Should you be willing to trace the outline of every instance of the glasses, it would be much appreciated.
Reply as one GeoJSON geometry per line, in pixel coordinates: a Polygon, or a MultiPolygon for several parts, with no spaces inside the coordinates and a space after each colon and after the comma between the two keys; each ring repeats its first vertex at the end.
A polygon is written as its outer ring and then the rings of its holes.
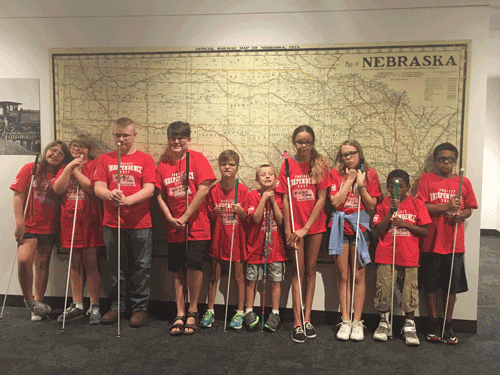
{"type": "Polygon", "coordinates": [[[310,141],[304,141],[300,140],[298,141],[294,141],[295,144],[302,146],[308,146],[314,144],[314,142],[310,141]]]}
{"type": "Polygon", "coordinates": [[[57,148],[55,147],[51,147],[53,148],[48,149],[57,156],[65,157],[65,153],[57,148]]]}
{"type": "Polygon", "coordinates": [[[186,136],[172,136],[174,137],[169,137],[169,141],[172,142],[178,141],[179,143],[183,143],[187,141],[188,139],[188,137],[186,136]]]}
{"type": "Polygon", "coordinates": [[[445,163],[447,161],[451,164],[455,163],[458,160],[455,157],[451,156],[449,157],[437,157],[436,160],[439,163],[445,163]]]}
{"type": "Polygon", "coordinates": [[[117,139],[124,138],[122,139],[127,140],[133,136],[135,134],[126,134],[118,133],[114,133],[113,135],[115,139],[117,139]]]}
{"type": "Polygon", "coordinates": [[[359,151],[353,151],[349,152],[343,153],[341,155],[343,159],[347,159],[349,157],[353,157],[357,154],[358,154],[359,151]]]}

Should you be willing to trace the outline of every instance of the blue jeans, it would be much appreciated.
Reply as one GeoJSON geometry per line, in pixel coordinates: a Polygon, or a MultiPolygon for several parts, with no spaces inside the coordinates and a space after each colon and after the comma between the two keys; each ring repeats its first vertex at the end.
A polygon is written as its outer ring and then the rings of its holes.
{"type": "MultiPolygon", "coordinates": [[[[150,288],[149,283],[151,268],[152,244],[152,231],[150,227],[143,229],[121,229],[121,261],[120,283],[121,291],[120,302],[124,312],[127,294],[130,299],[131,307],[131,312],[145,311],[147,310],[150,294],[150,288]]],[[[112,284],[110,297],[112,310],[118,310],[118,298],[117,294],[118,280],[118,266],[117,262],[118,256],[117,248],[118,242],[118,229],[105,226],[103,228],[103,237],[107,252],[107,257],[110,265],[112,280],[112,284]]]]}

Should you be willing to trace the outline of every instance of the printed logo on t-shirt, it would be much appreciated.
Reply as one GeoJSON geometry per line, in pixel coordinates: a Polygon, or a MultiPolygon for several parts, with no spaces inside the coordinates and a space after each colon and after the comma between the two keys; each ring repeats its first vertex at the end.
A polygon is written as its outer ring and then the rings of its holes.
{"type": "Polygon", "coordinates": [[[439,191],[437,192],[430,193],[430,201],[437,203],[445,204],[449,202],[451,198],[451,197],[456,196],[456,192],[455,190],[445,189],[439,189],[439,191]]]}
{"type": "MultiPolygon", "coordinates": [[[[126,162],[120,164],[120,169],[121,173],[129,171],[136,172],[140,174],[142,173],[142,166],[137,166],[132,164],[132,162],[126,162]]],[[[117,171],[118,167],[119,166],[115,165],[111,164],[112,165],[108,165],[108,172],[117,171]]]]}
{"type": "MultiPolygon", "coordinates": [[[[120,178],[120,184],[121,186],[134,187],[136,186],[135,180],[133,176],[129,175],[121,175],[120,178]]],[[[117,175],[112,175],[112,178],[113,182],[117,182],[117,175]]]]}
{"type": "MultiPolygon", "coordinates": [[[[167,186],[173,183],[176,183],[181,181],[185,181],[185,172],[181,173],[175,173],[170,177],[164,179],[163,182],[165,186],[167,186]]],[[[189,178],[190,180],[194,180],[194,173],[192,172],[189,173],[189,178]]]]}
{"type": "Polygon", "coordinates": [[[290,185],[291,187],[296,186],[300,188],[301,187],[306,187],[307,185],[311,185],[312,183],[311,177],[308,175],[297,175],[297,176],[290,180],[290,185]]]}
{"type": "Polygon", "coordinates": [[[37,185],[35,180],[33,186],[34,188],[34,197],[41,203],[52,203],[56,202],[54,200],[50,198],[50,195],[47,195],[47,190],[49,186],[49,182],[47,181],[43,181],[43,188],[41,189],[36,189],[37,185]]]}
{"type": "MultiPolygon", "coordinates": [[[[76,200],[76,195],[77,197],[76,191],[76,187],[73,188],[68,190],[66,197],[69,200],[76,200]]],[[[80,189],[79,192],[78,196],[78,200],[83,200],[84,198],[84,193],[83,189],[80,189]]]]}
{"type": "Polygon", "coordinates": [[[349,192],[347,196],[346,200],[344,204],[344,208],[356,208],[358,205],[359,195],[355,194],[354,194],[351,192],[349,192]]]}
{"type": "MultiPolygon", "coordinates": [[[[416,224],[416,217],[418,217],[414,214],[408,213],[406,213],[406,210],[402,210],[404,211],[399,211],[395,213],[394,212],[394,217],[398,217],[404,220],[405,221],[410,223],[414,225],[416,224]]],[[[405,228],[396,228],[396,235],[399,236],[403,236],[410,237],[411,233],[405,228]]]]}
{"type": "MultiPolygon", "coordinates": [[[[174,197],[177,198],[182,197],[186,195],[186,186],[184,185],[180,185],[178,186],[172,187],[168,189],[168,194],[170,197],[174,197]]],[[[192,193],[188,186],[188,195],[191,195],[192,193]]]]}
{"type": "Polygon", "coordinates": [[[315,199],[314,192],[310,189],[295,189],[297,190],[293,190],[293,197],[298,201],[314,201],[315,199]]]}

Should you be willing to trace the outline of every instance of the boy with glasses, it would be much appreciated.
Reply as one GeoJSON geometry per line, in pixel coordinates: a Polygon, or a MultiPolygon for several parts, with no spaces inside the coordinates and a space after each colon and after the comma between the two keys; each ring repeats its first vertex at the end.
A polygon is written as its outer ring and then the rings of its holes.
{"type": "Polygon", "coordinates": [[[420,279],[428,298],[432,321],[427,340],[431,342],[437,342],[442,341],[448,344],[457,344],[458,340],[452,331],[451,322],[457,293],[462,293],[468,290],[464,264],[464,254],[465,250],[463,221],[472,215],[472,209],[478,208],[471,182],[464,177],[461,197],[458,196],[460,177],[453,172],[457,162],[458,152],[456,147],[449,143],[444,143],[437,146],[434,150],[434,161],[436,169],[434,173],[426,173],[421,176],[419,182],[417,197],[423,201],[429,212],[432,222],[428,227],[430,234],[421,241],[421,274],[420,279]],[[440,337],[442,332],[438,320],[438,314],[437,289],[442,288],[443,295],[447,294],[450,275],[455,233],[457,229],[453,274],[449,296],[444,337],[440,337]]]}
{"type": "Polygon", "coordinates": [[[113,134],[116,146],[120,148],[121,155],[120,168],[120,190],[117,179],[118,169],[117,150],[102,155],[98,158],[94,179],[94,187],[95,195],[104,201],[103,237],[107,250],[113,283],[111,290],[111,308],[102,318],[102,324],[112,324],[118,321],[118,303],[125,309],[125,295],[129,295],[132,314],[130,321],[130,327],[139,327],[145,324],[150,294],[149,280],[150,276],[152,245],[152,224],[149,207],[149,199],[153,196],[156,179],[155,163],[152,157],[136,149],[134,144],[137,134],[135,130],[135,124],[130,118],[119,118],[116,122],[113,134]],[[118,207],[120,207],[121,262],[120,281],[128,290],[122,289],[122,296],[117,296],[118,274],[117,258],[118,254],[117,244],[118,236],[118,207]]]}

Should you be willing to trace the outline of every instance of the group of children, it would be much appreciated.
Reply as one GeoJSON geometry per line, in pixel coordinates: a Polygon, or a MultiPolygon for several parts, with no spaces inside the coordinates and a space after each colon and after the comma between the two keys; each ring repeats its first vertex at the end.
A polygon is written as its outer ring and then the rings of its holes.
{"type": "MultiPolygon", "coordinates": [[[[417,197],[409,196],[410,180],[408,173],[399,169],[390,172],[386,180],[390,196],[382,199],[377,173],[366,163],[361,145],[353,140],[342,143],[336,156],[334,168],[329,173],[327,159],[316,151],[314,131],[308,126],[299,126],[291,138],[297,153],[285,160],[278,175],[271,165],[263,164],[256,171],[257,190],[249,191],[238,179],[239,155],[229,149],[219,154],[218,163],[221,176],[218,183],[207,159],[199,152],[189,150],[190,126],[184,122],[174,122],[167,129],[168,145],[156,169],[156,200],[167,221],[168,269],[173,272],[177,315],[167,331],[171,336],[195,334],[201,327],[211,327],[215,318],[214,305],[222,264],[227,262],[237,289],[237,309],[228,326],[235,329],[258,327],[260,319],[253,309],[257,282],[267,274],[271,281],[272,311],[263,325],[270,331],[275,331],[281,322],[279,312],[281,289],[288,254],[293,263],[292,298],[294,321],[291,337],[293,341],[300,342],[316,337],[311,315],[316,279],[316,264],[323,236],[330,226],[329,253],[334,256],[337,266],[337,283],[341,314],[337,339],[359,341],[364,339],[362,315],[365,297],[365,266],[372,261],[369,250],[371,228],[378,239],[374,260],[377,265],[377,281],[374,304],[380,312],[380,323],[372,338],[385,342],[393,331],[387,315],[393,304],[393,288],[397,277],[404,279],[400,309],[407,315],[403,333],[407,345],[420,345],[414,322],[414,312],[419,303],[418,294],[419,281],[428,296],[432,322],[427,339],[453,344],[458,342],[450,326],[456,294],[467,290],[463,259],[464,247],[463,222],[477,206],[470,181],[464,177],[462,195],[458,196],[460,178],[454,174],[459,151],[449,143],[438,145],[434,151],[435,172],[423,174],[419,181],[417,197]],[[208,292],[208,310],[200,317],[198,305],[207,253],[211,259],[211,274],[208,292]],[[443,338],[438,318],[437,289],[442,289],[446,295],[452,263],[453,271],[443,338]],[[328,195],[333,212],[330,220],[324,212],[328,195]],[[188,294],[189,300],[187,312],[185,302],[188,294]]],[[[51,308],[41,302],[46,287],[51,244],[55,241],[55,199],[52,195],[65,193],[69,201],[78,184],[82,202],[92,198],[92,163],[88,163],[90,150],[85,138],[78,138],[70,144],[74,161],[66,160],[69,153],[62,142],[53,142],[44,153],[37,173],[33,197],[23,224],[23,209],[32,163],[24,167],[13,185],[16,238],[19,243],[19,277],[27,307],[32,311],[32,319],[49,314],[51,308]],[[51,215],[44,211],[46,225],[32,226],[29,220],[47,207],[52,208],[51,215]],[[42,277],[36,277],[34,299],[32,288],[34,261],[42,277]]],[[[102,245],[102,232],[93,227],[97,234],[90,243],[76,242],[79,248],[92,250],[80,252],[86,272],[81,269],[82,260],[75,263],[74,273],[86,275],[91,296],[91,322],[100,323],[98,299],[99,278],[95,248],[102,245]]],[[[73,284],[73,303],[65,313],[67,319],[83,313],[83,279],[73,284]]],[[[99,217],[98,204],[82,204],[92,217],[99,217]]],[[[64,229],[75,208],[63,209],[62,221],[64,229]]],[[[68,248],[68,235],[62,244],[68,248]]]]}

